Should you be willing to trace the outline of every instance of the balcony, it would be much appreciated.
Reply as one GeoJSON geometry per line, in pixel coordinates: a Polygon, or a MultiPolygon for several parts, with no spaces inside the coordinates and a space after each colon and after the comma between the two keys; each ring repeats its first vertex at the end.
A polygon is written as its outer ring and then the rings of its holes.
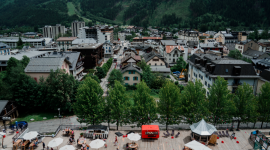
{"type": "Polygon", "coordinates": [[[80,68],[84,63],[85,62],[80,62],[82,63],[77,64],[76,69],[80,68]]]}

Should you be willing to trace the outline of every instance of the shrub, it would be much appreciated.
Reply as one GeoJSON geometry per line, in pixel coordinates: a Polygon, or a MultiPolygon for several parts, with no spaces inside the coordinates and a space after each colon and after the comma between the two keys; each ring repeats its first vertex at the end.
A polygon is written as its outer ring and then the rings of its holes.
{"type": "Polygon", "coordinates": [[[180,83],[177,81],[175,81],[175,85],[178,85],[180,83]]]}
{"type": "Polygon", "coordinates": [[[160,89],[151,89],[151,93],[154,94],[159,94],[160,89]]]}
{"type": "Polygon", "coordinates": [[[127,91],[130,90],[137,90],[136,86],[134,85],[125,85],[127,91]]]}

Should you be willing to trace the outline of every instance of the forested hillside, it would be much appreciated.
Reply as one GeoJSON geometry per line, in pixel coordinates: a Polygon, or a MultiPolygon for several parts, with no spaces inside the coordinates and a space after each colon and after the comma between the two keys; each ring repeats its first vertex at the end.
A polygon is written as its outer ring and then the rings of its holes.
{"type": "Polygon", "coordinates": [[[227,0],[147,0],[0,0],[0,26],[31,26],[38,25],[39,27],[48,24],[53,25],[59,23],[70,27],[70,22],[76,19],[88,21],[91,20],[95,23],[98,22],[113,24],[130,24],[140,26],[146,26],[151,25],[155,26],[189,28],[189,27],[202,30],[220,30],[228,27],[242,29],[267,28],[270,23],[270,9],[268,9],[270,2],[269,0],[235,0],[233,1],[227,0]]]}

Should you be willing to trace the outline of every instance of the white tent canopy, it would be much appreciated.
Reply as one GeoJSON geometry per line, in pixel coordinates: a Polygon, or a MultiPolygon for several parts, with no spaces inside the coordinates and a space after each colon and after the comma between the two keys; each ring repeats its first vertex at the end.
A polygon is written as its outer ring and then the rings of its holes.
{"type": "Polygon", "coordinates": [[[190,127],[192,131],[193,132],[202,136],[209,136],[211,135],[216,131],[218,130],[212,125],[205,122],[203,118],[200,122],[192,124],[190,127]]]}
{"type": "Polygon", "coordinates": [[[200,143],[194,140],[186,144],[185,145],[185,146],[192,149],[193,150],[211,150],[211,149],[200,143]]]}
{"type": "Polygon", "coordinates": [[[142,138],[141,137],[138,133],[132,133],[128,134],[127,138],[132,141],[138,141],[142,138]]]}
{"type": "Polygon", "coordinates": [[[96,149],[103,147],[105,143],[103,140],[97,139],[95,140],[90,143],[90,147],[96,149]]]}

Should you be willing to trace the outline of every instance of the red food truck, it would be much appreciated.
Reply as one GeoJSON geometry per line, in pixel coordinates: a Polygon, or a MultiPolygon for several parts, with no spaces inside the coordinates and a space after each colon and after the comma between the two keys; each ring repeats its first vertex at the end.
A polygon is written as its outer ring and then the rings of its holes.
{"type": "Polygon", "coordinates": [[[160,131],[159,130],[159,126],[157,125],[142,125],[141,129],[142,129],[141,137],[144,138],[155,138],[155,139],[159,138],[160,131]]]}

